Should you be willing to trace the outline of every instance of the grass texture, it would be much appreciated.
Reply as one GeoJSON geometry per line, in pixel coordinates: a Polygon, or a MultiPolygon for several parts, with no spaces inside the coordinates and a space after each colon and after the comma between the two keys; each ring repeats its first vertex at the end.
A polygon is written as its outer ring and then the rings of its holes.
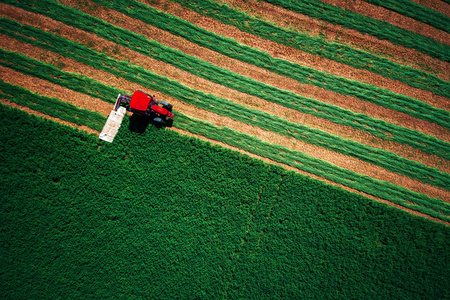
{"type": "Polygon", "coordinates": [[[412,1],[406,0],[364,0],[366,2],[389,9],[407,17],[409,17],[423,23],[428,24],[436,28],[444,31],[450,34],[450,18],[443,14],[427,7],[418,4],[412,1]]]}
{"type": "Polygon", "coordinates": [[[1,125],[0,161],[1,223],[0,238],[3,242],[0,269],[3,278],[0,284],[3,296],[7,298],[110,298],[115,297],[162,298],[278,298],[356,297],[360,298],[381,297],[430,299],[448,295],[447,281],[449,236],[448,227],[423,219],[306,177],[204,142],[151,126],[143,133],[132,130],[141,125],[139,120],[126,117],[114,144],[102,143],[94,136],[0,105],[1,125]]]}

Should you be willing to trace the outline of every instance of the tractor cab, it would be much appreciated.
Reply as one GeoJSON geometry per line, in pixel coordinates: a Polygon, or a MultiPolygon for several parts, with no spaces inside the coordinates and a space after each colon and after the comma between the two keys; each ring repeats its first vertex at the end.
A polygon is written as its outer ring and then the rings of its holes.
{"type": "Polygon", "coordinates": [[[133,95],[130,102],[129,109],[132,112],[143,115],[148,115],[155,114],[161,117],[162,116],[173,118],[173,114],[171,112],[171,105],[163,101],[162,106],[158,106],[159,103],[151,96],[141,91],[136,91],[133,95]]]}
{"type": "Polygon", "coordinates": [[[165,124],[169,120],[173,119],[174,115],[172,112],[172,105],[163,100],[159,102],[152,96],[139,90],[134,92],[132,96],[127,95],[119,96],[116,102],[115,109],[116,111],[119,106],[124,106],[130,111],[139,115],[153,117],[153,121],[165,124]]]}
{"type": "Polygon", "coordinates": [[[152,106],[157,105],[158,103],[153,97],[143,92],[139,91],[135,91],[130,101],[129,106],[129,110],[132,112],[140,114],[145,114],[149,111],[150,111],[152,106]]]}

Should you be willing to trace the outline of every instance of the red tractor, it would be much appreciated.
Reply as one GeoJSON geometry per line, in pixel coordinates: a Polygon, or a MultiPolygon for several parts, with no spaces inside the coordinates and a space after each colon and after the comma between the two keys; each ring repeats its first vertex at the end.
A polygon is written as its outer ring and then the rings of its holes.
{"type": "Polygon", "coordinates": [[[156,101],[154,97],[148,94],[138,90],[133,93],[133,96],[125,95],[118,95],[114,108],[116,112],[120,106],[124,107],[128,110],[139,115],[150,117],[155,122],[165,125],[173,121],[174,114],[172,112],[172,105],[165,101],[156,101]]]}

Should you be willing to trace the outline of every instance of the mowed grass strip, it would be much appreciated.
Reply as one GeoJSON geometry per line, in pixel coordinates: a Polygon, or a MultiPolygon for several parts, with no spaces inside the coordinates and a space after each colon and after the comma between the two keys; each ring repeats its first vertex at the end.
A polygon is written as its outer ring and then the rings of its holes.
{"type": "MultiPolygon", "coordinates": [[[[234,26],[240,30],[290,47],[329,59],[360,69],[364,69],[376,73],[385,77],[400,81],[417,88],[428,90],[440,95],[448,96],[450,92],[449,83],[432,74],[390,61],[389,59],[378,56],[365,51],[359,50],[346,45],[326,41],[320,36],[312,37],[307,34],[301,33],[274,25],[270,23],[251,16],[244,12],[231,8],[227,5],[208,0],[191,1],[177,0],[170,0],[170,1],[179,3],[185,7],[195,11],[200,14],[213,18],[223,23],[234,26]]],[[[444,45],[450,52],[450,46],[444,45]]],[[[105,0],[92,0],[96,2],[105,0]]],[[[120,10],[125,13],[125,8],[120,10]]],[[[433,39],[434,43],[439,43],[433,39]]]]}
{"type": "Polygon", "coordinates": [[[433,39],[417,34],[405,29],[394,26],[387,22],[364,16],[351,11],[347,10],[316,0],[297,1],[289,0],[263,0],[266,2],[321,20],[334,24],[340,25],[346,28],[353,29],[365,34],[371,35],[383,40],[387,40],[396,45],[400,45],[414,49],[435,58],[448,62],[450,59],[450,46],[440,43],[433,39]]]}
{"type": "MultiPolygon", "coordinates": [[[[140,84],[151,89],[156,90],[206,110],[267,130],[286,136],[290,136],[300,140],[361,159],[375,164],[379,163],[386,165],[386,169],[395,170],[399,173],[423,181],[428,181],[437,184],[441,184],[444,189],[449,187],[444,185],[448,178],[448,174],[441,172],[418,163],[401,158],[389,152],[371,148],[365,149],[363,145],[296,124],[291,123],[283,119],[259,111],[246,108],[242,106],[220,98],[190,89],[176,82],[149,72],[142,68],[133,66],[125,62],[119,62],[98,59],[107,56],[98,52],[99,57],[94,58],[95,65],[103,70],[111,69],[110,72],[126,79],[140,84]],[[430,178],[423,177],[429,173],[434,177],[430,178]],[[131,73],[134,68],[135,74],[131,73]]],[[[97,89],[104,85],[89,78],[71,73],[63,72],[52,65],[46,64],[9,51],[0,50],[1,63],[8,67],[39,78],[48,78],[48,80],[75,90],[86,90],[93,86],[97,89]],[[72,86],[76,82],[83,87],[72,86]],[[19,63],[5,63],[15,61],[19,63]]],[[[109,87],[114,96],[105,101],[113,102],[117,94],[122,91],[109,87]]],[[[90,56],[84,52],[83,60],[90,56]]],[[[88,93],[95,94],[96,90],[88,93]]]]}
{"type": "MultiPolygon", "coordinates": [[[[309,98],[302,97],[294,93],[270,86],[218,67],[170,48],[148,40],[139,35],[134,34],[119,28],[114,34],[114,38],[107,34],[101,34],[106,38],[133,50],[164,62],[170,63],[179,68],[217,83],[260,98],[272,102],[340,124],[368,132],[378,137],[414,147],[430,154],[437,155],[446,159],[450,159],[449,144],[436,138],[416,131],[391,124],[378,119],[374,119],[362,114],[357,114],[347,110],[309,98]]],[[[20,40],[61,54],[76,59],[83,57],[83,53],[61,52],[61,49],[77,49],[83,46],[53,34],[7,19],[2,19],[2,25],[0,32],[20,40]]]]}
{"type": "Polygon", "coordinates": [[[46,80],[50,82],[73,90],[77,92],[83,93],[93,97],[101,99],[107,102],[114,102],[118,93],[126,94],[125,92],[110,86],[98,82],[88,77],[78,75],[74,73],[63,72],[58,68],[53,65],[44,63],[20,54],[2,49],[0,49],[0,64],[4,66],[28,75],[34,76],[46,80]]]}
{"type": "Polygon", "coordinates": [[[434,27],[442,30],[450,34],[450,18],[444,14],[427,7],[425,7],[412,1],[406,0],[364,0],[364,1],[399,13],[404,16],[412,18],[420,22],[428,24],[434,27]]]}
{"type": "MultiPolygon", "coordinates": [[[[410,116],[436,124],[446,128],[450,128],[450,112],[437,108],[418,100],[367,84],[335,76],[283,60],[271,57],[268,53],[240,44],[229,38],[225,38],[195,26],[181,19],[144,5],[138,2],[137,4],[129,5],[130,10],[120,7],[114,7],[121,11],[125,10],[127,14],[155,26],[180,36],[200,45],[228,56],[257,66],[278,74],[289,77],[303,83],[310,84],[345,95],[350,95],[369,102],[410,115],[410,116]]],[[[75,9],[49,0],[43,0],[43,5],[38,7],[13,0],[8,0],[9,4],[37,13],[42,14],[64,23],[99,35],[106,39],[113,41],[117,40],[119,29],[113,25],[75,9]]],[[[123,43],[132,45],[136,36],[131,31],[123,31],[124,37],[123,43]]],[[[138,48],[144,48],[140,43],[133,45],[138,48]]],[[[195,66],[197,62],[192,62],[191,67],[195,66]]],[[[183,53],[179,52],[177,56],[183,53]]]]}
{"type": "Polygon", "coordinates": [[[0,79],[0,98],[4,99],[17,104],[45,114],[66,121],[79,125],[84,125],[97,131],[101,131],[106,121],[106,117],[96,112],[80,108],[74,105],[62,101],[56,98],[43,96],[32,92],[22,87],[7,83],[0,79]]]}

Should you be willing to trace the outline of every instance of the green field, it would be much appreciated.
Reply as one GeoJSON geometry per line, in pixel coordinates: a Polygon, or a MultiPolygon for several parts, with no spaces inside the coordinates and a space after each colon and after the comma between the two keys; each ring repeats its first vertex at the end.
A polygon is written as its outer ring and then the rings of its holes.
{"type": "MultiPolygon", "coordinates": [[[[0,294],[2,299],[112,299],[448,299],[450,295],[450,204],[450,89],[448,61],[450,46],[408,30],[316,0],[247,1],[173,0],[112,1],[108,0],[3,0],[0,4],[0,192],[1,214],[0,294]],[[173,128],[164,128],[136,115],[127,115],[112,144],[97,139],[118,94],[132,94],[137,88],[175,104],[173,128]],[[295,16],[312,18],[339,28],[336,38],[304,28],[297,28],[275,14],[278,9],[295,16]],[[386,52],[339,39],[339,35],[351,36],[352,32],[374,38],[386,52]],[[275,5],[268,18],[252,10],[271,3],[275,5]],[[318,68],[300,62],[303,55],[318,61],[318,68]],[[289,49],[275,57],[273,45],[289,49]],[[225,148],[202,139],[225,144],[225,148]],[[69,122],[68,126],[47,119],[69,122]]],[[[388,1],[368,0],[360,2],[380,6],[449,34],[448,16],[408,0],[388,1]]]]}
{"type": "Polygon", "coordinates": [[[113,144],[103,144],[94,136],[2,106],[0,159],[1,163],[1,231],[2,250],[0,270],[2,274],[1,289],[5,298],[205,298],[328,298],[445,298],[448,292],[449,231],[447,227],[308,178],[304,176],[207,143],[150,125],[142,132],[147,124],[140,118],[127,118],[113,144]]]}

